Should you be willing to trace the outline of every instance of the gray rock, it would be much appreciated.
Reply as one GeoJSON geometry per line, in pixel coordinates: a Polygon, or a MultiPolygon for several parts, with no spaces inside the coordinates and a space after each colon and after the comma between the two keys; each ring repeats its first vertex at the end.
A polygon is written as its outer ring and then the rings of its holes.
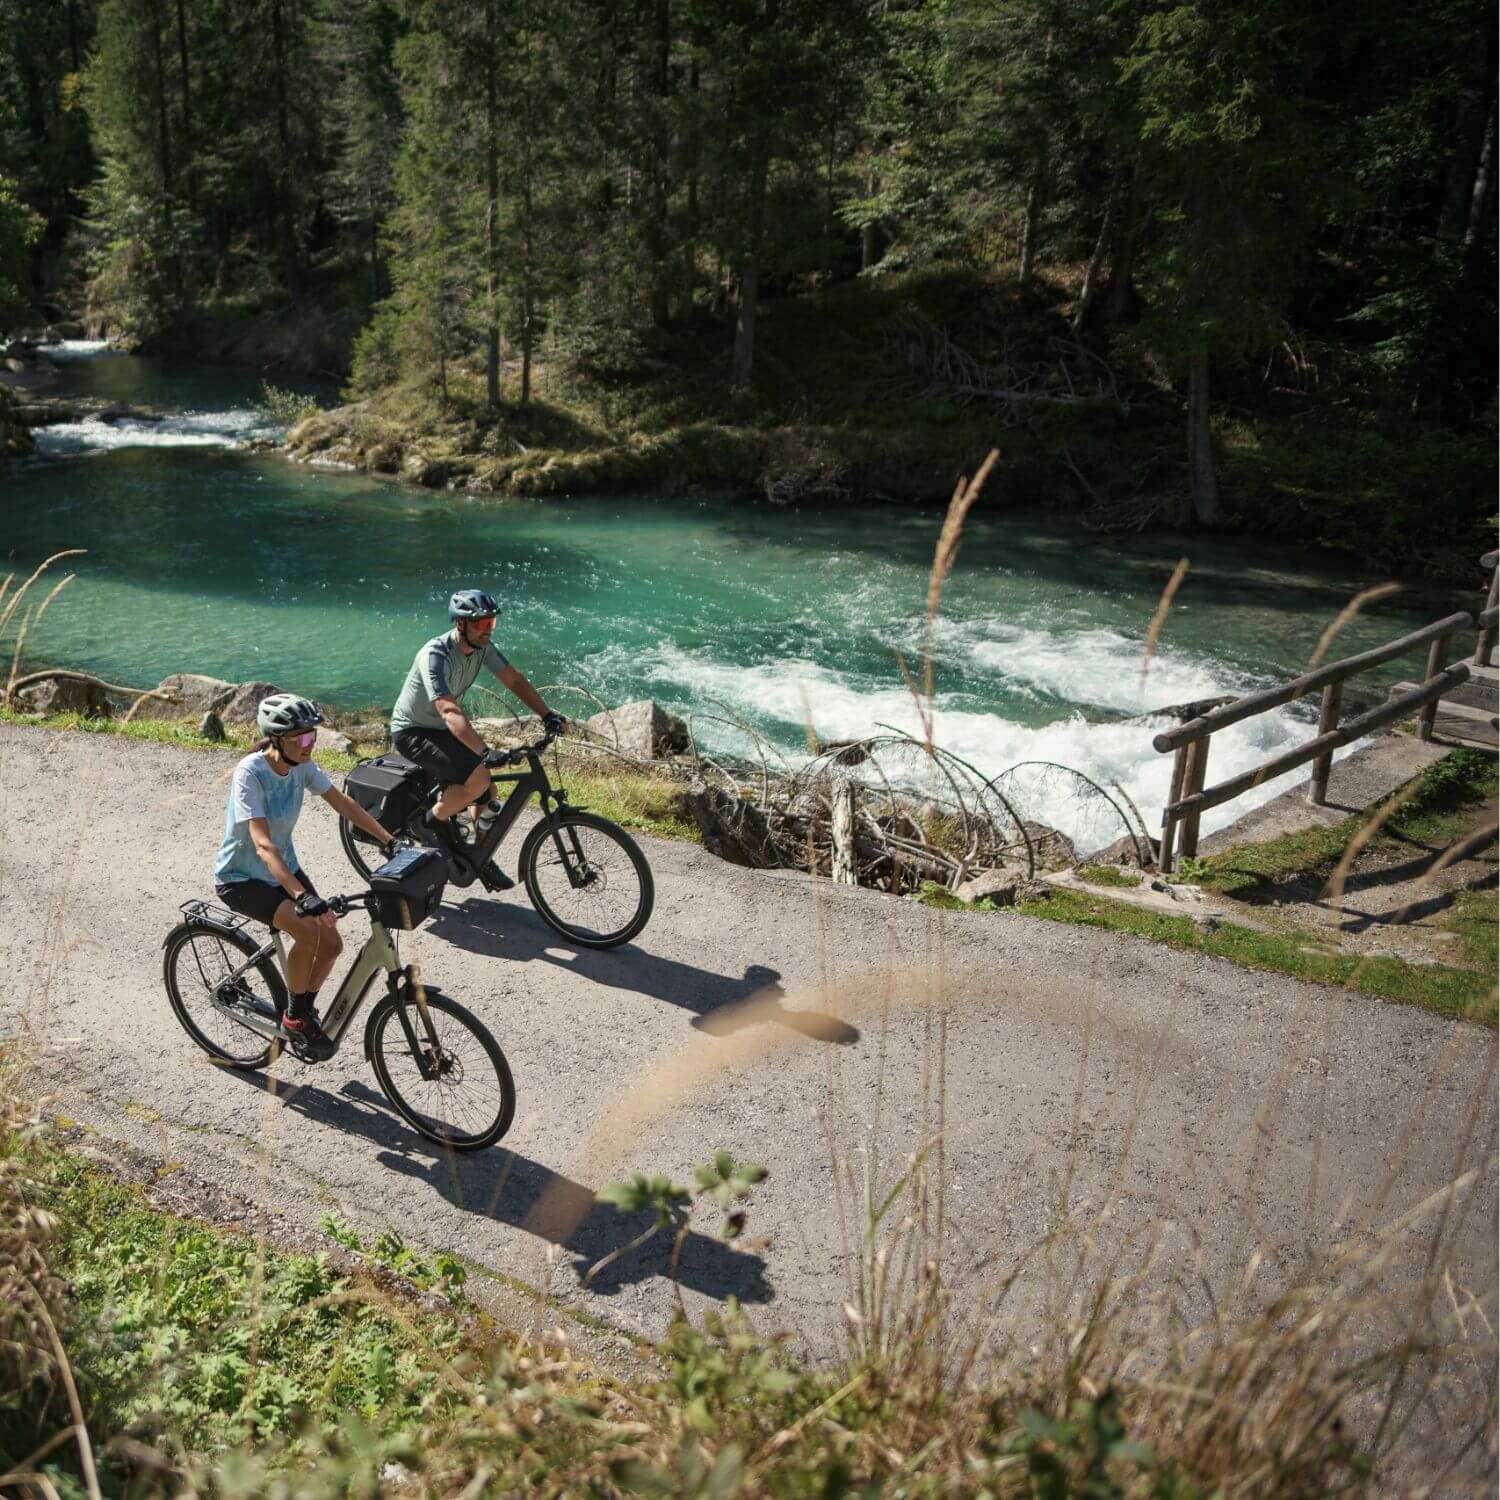
{"type": "Polygon", "coordinates": [[[684,722],[650,699],[635,701],[593,716],[583,725],[599,740],[622,753],[648,760],[686,751],[690,742],[684,722]]]}
{"type": "Polygon", "coordinates": [[[198,733],[201,738],[212,741],[221,741],[226,738],[224,727],[217,713],[210,710],[203,715],[198,727],[198,733]]]}
{"type": "Polygon", "coordinates": [[[53,678],[19,690],[16,697],[25,712],[49,715],[69,713],[78,713],[87,717],[106,718],[110,716],[110,706],[105,692],[94,684],[67,678],[53,678]]]}
{"type": "Polygon", "coordinates": [[[385,746],[390,744],[390,729],[389,722],[378,720],[348,725],[347,733],[352,740],[359,743],[385,746]]]}
{"type": "Polygon", "coordinates": [[[282,691],[278,686],[267,682],[246,681],[233,688],[227,700],[216,708],[225,724],[244,723],[254,723],[259,705],[265,698],[282,691]]]}
{"type": "Polygon", "coordinates": [[[1017,869],[1002,867],[981,872],[954,889],[954,896],[969,905],[986,899],[996,906],[1012,906],[1016,904],[1022,887],[1027,883],[1025,875],[1017,869]]]}
{"type": "Polygon", "coordinates": [[[1141,846],[1145,847],[1148,863],[1154,864],[1157,851],[1155,842],[1129,835],[1125,835],[1087,857],[1090,863],[1102,865],[1120,865],[1135,868],[1145,868],[1141,860],[1141,846]]]}
{"type": "Polygon", "coordinates": [[[212,712],[222,714],[224,706],[235,690],[232,683],[212,677],[193,673],[180,673],[163,678],[156,689],[169,697],[144,700],[134,716],[138,719],[166,719],[189,718],[212,712]]]}
{"type": "Polygon", "coordinates": [[[354,742],[347,733],[324,725],[319,732],[318,744],[320,748],[333,750],[343,753],[351,753],[354,748],[354,742]]]}

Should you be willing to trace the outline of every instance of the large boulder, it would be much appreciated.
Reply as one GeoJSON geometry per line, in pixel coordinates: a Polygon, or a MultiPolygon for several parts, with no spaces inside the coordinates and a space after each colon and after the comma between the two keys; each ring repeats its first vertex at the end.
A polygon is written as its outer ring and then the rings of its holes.
{"type": "Polygon", "coordinates": [[[77,713],[89,717],[106,718],[110,716],[110,707],[106,693],[97,684],[70,678],[52,678],[21,689],[16,695],[23,712],[50,715],[77,713]]]}
{"type": "Polygon", "coordinates": [[[223,704],[216,707],[225,725],[255,723],[257,710],[264,699],[283,690],[270,682],[248,681],[235,686],[223,704]]]}
{"type": "Polygon", "coordinates": [[[683,721],[650,699],[628,703],[612,711],[605,711],[587,720],[584,726],[594,738],[624,754],[647,760],[685,752],[689,745],[688,731],[683,721]]]}
{"type": "Polygon", "coordinates": [[[983,871],[956,887],[953,894],[966,904],[974,904],[982,900],[989,900],[993,906],[1013,906],[1017,903],[1018,893],[1028,882],[1024,871],[1004,866],[983,871]]]}
{"type": "Polygon", "coordinates": [[[135,713],[135,719],[164,719],[199,718],[212,711],[223,718],[223,709],[235,691],[235,685],[222,679],[194,673],[178,673],[163,678],[156,689],[166,697],[144,699],[135,713]]]}

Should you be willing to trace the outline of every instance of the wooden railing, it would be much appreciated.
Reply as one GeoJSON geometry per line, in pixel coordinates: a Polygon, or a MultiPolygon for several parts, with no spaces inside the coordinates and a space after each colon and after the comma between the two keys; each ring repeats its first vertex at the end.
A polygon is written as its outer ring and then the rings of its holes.
{"type": "Polygon", "coordinates": [[[1485,554],[1480,560],[1481,567],[1491,569],[1491,578],[1485,607],[1478,616],[1479,636],[1473,660],[1476,665],[1493,665],[1497,630],[1497,619],[1500,615],[1497,605],[1500,601],[1500,548],[1485,554]]]}
{"type": "Polygon", "coordinates": [[[1454,634],[1472,627],[1473,616],[1460,611],[1380,647],[1318,668],[1288,683],[1252,694],[1153,737],[1157,752],[1175,752],[1169,796],[1163,815],[1158,868],[1164,873],[1172,869],[1176,836],[1181,831],[1181,855],[1196,855],[1201,814],[1301,765],[1314,762],[1308,797],[1315,805],[1325,803],[1334,750],[1421,709],[1419,735],[1430,739],[1439,699],[1470,676],[1468,663],[1446,666],[1454,634]],[[1311,741],[1215,786],[1205,787],[1211,736],[1219,730],[1322,690],[1318,732],[1311,741]],[[1345,681],[1358,673],[1383,664],[1425,644],[1430,646],[1423,683],[1340,725],[1338,721],[1345,681]]]}

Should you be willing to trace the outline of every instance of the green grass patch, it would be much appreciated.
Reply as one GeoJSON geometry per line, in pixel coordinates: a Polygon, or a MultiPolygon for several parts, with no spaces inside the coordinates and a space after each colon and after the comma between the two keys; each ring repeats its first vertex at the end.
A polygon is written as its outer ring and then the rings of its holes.
{"type": "Polygon", "coordinates": [[[1078,878],[1091,885],[1102,887],[1123,888],[1138,888],[1141,883],[1140,873],[1114,865],[1089,864],[1078,867],[1075,872],[1078,878]]]}
{"type": "Polygon", "coordinates": [[[1414,965],[1393,957],[1363,957],[1327,952],[1312,933],[1265,932],[1226,922],[1210,933],[1197,926],[1191,918],[1167,915],[1084,892],[1056,889],[1046,898],[1022,903],[1017,909],[1024,915],[1149,938],[1175,948],[1229,959],[1246,967],[1279,972],[1304,980],[1338,986],[1491,1025],[1496,1023],[1496,998],[1493,968],[1483,972],[1437,965],[1414,965]]]}
{"type": "Polygon", "coordinates": [[[586,808],[626,828],[660,837],[702,843],[698,827],[679,810],[682,783],[668,778],[613,770],[593,770],[565,767],[560,776],[553,778],[566,787],[571,803],[586,808]]]}
{"type": "Polygon", "coordinates": [[[1492,885],[1479,889],[1459,892],[1444,924],[1448,929],[1458,933],[1463,956],[1470,966],[1493,976],[1500,967],[1500,943],[1497,939],[1497,893],[1492,885]]]}
{"type": "MultiPolygon", "coordinates": [[[[209,740],[198,734],[198,719],[170,720],[151,719],[126,721],[108,718],[95,718],[72,712],[52,715],[27,714],[0,707],[0,722],[96,735],[111,736],[196,750],[247,753],[259,739],[259,733],[246,727],[226,726],[224,740],[209,740]]],[[[348,771],[361,759],[361,747],[357,746],[354,754],[325,748],[316,750],[313,759],[327,771],[348,771]]],[[[367,753],[378,753],[372,748],[367,753]]]]}
{"type": "MultiPolygon", "coordinates": [[[[1258,886],[1272,885],[1300,877],[1327,877],[1356,834],[1370,821],[1370,812],[1352,816],[1335,825],[1302,830],[1202,858],[1182,861],[1174,879],[1232,896],[1243,896],[1258,886]]],[[[1466,815],[1496,793],[1495,760],[1479,751],[1460,747],[1419,775],[1409,796],[1387,821],[1368,847],[1390,849],[1402,844],[1428,845],[1450,842],[1465,830],[1466,815]]]]}
{"type": "Polygon", "coordinates": [[[289,1459],[316,1451],[352,1422],[389,1435],[415,1428],[453,1403],[440,1376],[444,1365],[462,1354],[464,1343],[456,1317],[412,1317],[369,1279],[337,1272],[326,1254],[289,1253],[154,1210],[138,1189],[126,1187],[60,1151],[46,1151],[35,1164],[44,1202],[62,1227],[49,1248],[53,1269],[72,1283],[78,1314],[72,1337],[75,1365],[85,1373],[94,1425],[112,1431],[149,1419],[163,1419],[186,1448],[200,1452],[231,1448],[257,1433],[289,1437],[289,1459]]]}

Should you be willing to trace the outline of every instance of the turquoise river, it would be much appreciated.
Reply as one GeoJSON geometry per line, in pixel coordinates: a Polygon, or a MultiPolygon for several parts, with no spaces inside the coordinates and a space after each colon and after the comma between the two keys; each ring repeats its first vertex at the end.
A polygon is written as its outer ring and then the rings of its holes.
{"type": "MultiPolygon", "coordinates": [[[[77,344],[59,350],[56,392],[152,403],[172,411],[161,423],[85,421],[41,430],[39,455],[0,471],[0,573],[23,573],[64,546],[88,550],[26,644],[27,661],[81,666],[120,683],[150,686],[171,671],[269,680],[345,708],[388,707],[419,643],[445,627],[444,600],[455,585],[484,585],[504,601],[497,641],[535,683],[578,685],[612,706],[647,695],[688,714],[706,745],[743,750],[727,720],[743,720],[792,758],[806,755],[808,717],[825,740],[919,726],[897,655],[916,656],[938,513],[891,505],[784,510],[719,500],[606,496],[538,502],[425,492],[359,475],[317,471],[235,445],[262,430],[253,375],[219,369],[178,369],[77,344]]],[[[970,518],[933,640],[937,740],[991,775],[1021,761],[1055,761],[1126,788],[1154,826],[1166,788],[1168,761],[1150,748],[1152,726],[1123,716],[1206,695],[1246,690],[1303,669],[1327,624],[1366,580],[1314,557],[1229,541],[1093,538],[1070,521],[1005,510],[1003,470],[970,518]],[[1191,563],[1143,679],[1143,640],[1162,586],[1182,553],[1191,563]]],[[[1213,773],[1227,776],[1310,734],[1307,707],[1263,716],[1215,738],[1213,773]]],[[[1339,638],[1337,655],[1377,643],[1433,617],[1433,603],[1396,600],[1354,620],[1339,638]]],[[[1047,783],[1026,811],[1092,839],[1068,793],[1047,783]]],[[[1419,663],[1399,663],[1359,684],[1365,698],[1419,663]]]]}

